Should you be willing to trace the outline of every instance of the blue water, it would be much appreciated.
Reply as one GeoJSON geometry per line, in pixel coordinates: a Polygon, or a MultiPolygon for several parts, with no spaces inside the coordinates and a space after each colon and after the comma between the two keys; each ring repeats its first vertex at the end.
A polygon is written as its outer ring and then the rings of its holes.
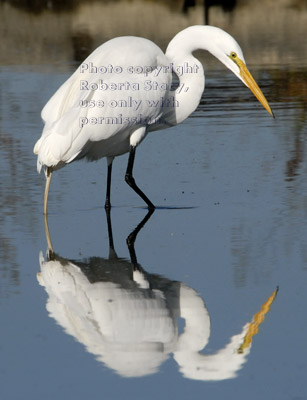
{"type": "MultiPolygon", "coordinates": [[[[129,333],[124,328],[130,320],[137,324],[130,307],[119,309],[120,320],[113,319],[121,329],[115,331],[110,318],[105,320],[111,325],[100,325],[81,311],[82,284],[73,296],[67,279],[78,282],[68,270],[67,260],[72,260],[72,269],[86,284],[91,285],[79,265],[96,256],[111,277],[97,283],[103,299],[113,279],[113,268],[124,268],[130,278],[132,269],[126,238],[147,214],[143,203],[124,182],[127,155],[115,160],[112,193],[112,225],[114,245],[119,260],[109,263],[109,240],[104,203],[106,176],[106,160],[91,164],[78,162],[54,173],[50,191],[48,221],[53,248],[63,263],[42,265],[52,274],[59,268],[58,285],[65,285],[62,291],[46,279],[45,287],[38,284],[37,275],[41,269],[39,258],[46,257],[47,244],[44,230],[43,205],[44,176],[36,173],[36,160],[31,150],[42,129],[39,111],[58,85],[70,74],[70,67],[58,72],[38,67],[1,67],[0,178],[0,307],[1,317],[0,340],[0,396],[4,400],[34,399],[133,399],[202,398],[223,399],[234,396],[238,399],[306,399],[306,342],[307,324],[305,316],[307,271],[306,230],[307,191],[306,178],[306,97],[288,94],[287,101],[279,101],[274,72],[268,69],[262,83],[277,118],[272,119],[243,86],[225,71],[208,72],[208,89],[197,112],[179,127],[149,135],[136,152],[135,179],[158,208],[136,237],[135,250],[145,287],[158,279],[160,284],[154,293],[165,306],[163,321],[170,324],[172,314],[171,346],[161,345],[148,359],[140,352],[140,363],[136,368],[136,356],[131,358],[130,377],[123,376],[122,367],[129,351],[123,346],[112,356],[106,331],[125,341],[129,333]],[[231,378],[224,380],[222,372],[228,361],[217,358],[215,375],[197,374],[207,364],[193,364],[189,357],[200,352],[202,361],[214,356],[249,324],[278,285],[279,291],[239,368],[233,369],[231,378]],[[179,286],[192,293],[192,298],[200,303],[199,316],[209,314],[204,323],[210,335],[203,348],[187,351],[197,340],[191,340],[183,347],[186,353],[178,353],[185,323],[177,314],[185,299],[175,296],[176,307],[165,301],[170,295],[167,288],[179,286]],[[89,329],[72,331],[81,317],[92,326],[102,341],[94,349],[87,344],[89,329]],[[160,357],[154,370],[149,367],[158,353],[160,357]],[[70,316],[63,321],[63,308],[70,316]],[[183,365],[192,366],[188,375],[183,365]],[[215,105],[210,104],[211,97],[217,101],[215,105]]],[[[151,289],[139,287],[126,293],[137,298],[142,310],[151,289]]],[[[149,327],[136,331],[136,344],[142,334],[151,340],[149,327]]],[[[92,301],[102,313],[104,307],[95,296],[92,301]]],[[[120,283],[115,291],[121,297],[126,284],[120,283]]],[[[235,345],[229,357],[235,361],[239,356],[235,345]]],[[[193,335],[201,334],[200,325],[195,324],[193,335]]],[[[187,313],[193,314],[193,306],[187,313]]]]}

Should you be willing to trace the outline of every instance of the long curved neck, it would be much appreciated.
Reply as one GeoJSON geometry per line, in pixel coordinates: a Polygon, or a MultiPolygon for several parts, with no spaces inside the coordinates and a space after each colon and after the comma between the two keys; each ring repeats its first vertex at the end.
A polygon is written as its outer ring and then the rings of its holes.
{"type": "Polygon", "coordinates": [[[192,26],[178,33],[169,44],[166,51],[166,55],[179,79],[179,85],[177,89],[169,92],[169,99],[173,102],[174,106],[173,112],[169,112],[163,117],[172,125],[178,124],[187,118],[198,106],[205,86],[205,80],[204,71],[202,65],[191,53],[198,49],[207,50],[213,53],[211,44],[213,38],[212,31],[212,27],[208,26],[192,26]]]}

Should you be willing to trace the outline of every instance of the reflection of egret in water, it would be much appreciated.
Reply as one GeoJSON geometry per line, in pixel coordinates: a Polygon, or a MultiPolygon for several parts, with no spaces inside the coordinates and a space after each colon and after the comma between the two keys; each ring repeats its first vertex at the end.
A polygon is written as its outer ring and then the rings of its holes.
{"type": "Polygon", "coordinates": [[[251,323],[246,324],[240,333],[231,337],[228,344],[214,354],[207,355],[200,353],[208,342],[210,334],[210,322],[209,315],[203,300],[194,290],[181,282],[171,280],[159,275],[147,273],[138,263],[134,249],[134,242],[139,231],[150,217],[153,212],[149,212],[127,239],[131,260],[117,257],[113,244],[111,221],[108,213],[110,253],[109,258],[92,257],[82,261],[74,261],[62,258],[49,249],[47,260],[40,257],[41,271],[38,275],[39,283],[44,286],[48,294],[47,309],[50,315],[62,326],[65,331],[86,347],[87,351],[95,355],[97,359],[122,376],[129,377],[137,377],[155,373],[172,352],[181,372],[186,378],[204,380],[220,380],[233,378],[246,361],[251,346],[252,338],[257,332],[276,295],[277,291],[273,293],[251,323]],[[178,332],[178,318],[184,319],[185,324],[183,332],[178,332]]]}

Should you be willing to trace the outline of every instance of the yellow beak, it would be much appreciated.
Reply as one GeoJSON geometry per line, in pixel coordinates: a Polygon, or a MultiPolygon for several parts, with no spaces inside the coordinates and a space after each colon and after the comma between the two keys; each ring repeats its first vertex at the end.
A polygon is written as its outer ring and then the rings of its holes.
{"type": "Polygon", "coordinates": [[[263,106],[271,115],[273,117],[275,116],[274,115],[266,99],[261,90],[257,84],[243,61],[238,57],[235,61],[239,68],[241,77],[247,86],[252,92],[258,100],[263,106]]]}

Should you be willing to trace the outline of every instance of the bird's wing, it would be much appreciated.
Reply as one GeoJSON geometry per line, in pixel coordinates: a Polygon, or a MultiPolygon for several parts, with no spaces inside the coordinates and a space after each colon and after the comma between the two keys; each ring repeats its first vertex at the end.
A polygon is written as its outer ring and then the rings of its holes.
{"type": "MultiPolygon", "coordinates": [[[[57,90],[44,107],[41,114],[42,118],[45,123],[49,123],[58,119],[68,110],[81,100],[80,81],[87,81],[92,83],[100,79],[111,82],[113,76],[118,76],[122,80],[126,80],[130,81],[135,75],[140,79],[144,78],[149,79],[158,74],[159,79],[170,79],[169,73],[162,73],[160,67],[168,64],[168,60],[159,47],[152,42],[146,39],[134,37],[119,37],[111,40],[101,45],[84,61],[70,78],[57,90]],[[146,67],[149,71],[147,76],[141,73],[131,74],[131,67],[138,67],[133,69],[137,71],[146,67]],[[100,73],[100,69],[107,69],[107,73],[100,73]],[[123,72],[113,72],[121,69],[115,67],[121,68],[123,72]],[[97,74],[94,72],[96,67],[98,70],[97,74]],[[152,69],[152,74],[149,73],[152,69]]],[[[84,91],[83,96],[87,96],[84,91]]]]}
{"type": "MultiPolygon", "coordinates": [[[[143,39],[133,38],[133,42],[128,49],[126,40],[119,40],[115,39],[98,48],[84,63],[88,65],[99,66],[108,65],[121,67],[122,72],[97,73],[81,72],[81,66],[72,76],[55,94],[46,105],[41,113],[46,124],[41,138],[37,143],[34,150],[39,156],[38,165],[55,166],[61,162],[67,163],[76,158],[89,142],[105,141],[120,133],[119,141],[123,141],[137,129],[141,126],[155,124],[163,114],[163,102],[169,92],[172,78],[171,70],[167,69],[168,60],[159,48],[151,42],[143,39]],[[131,73],[131,67],[147,67],[147,73],[131,73]],[[112,42],[115,47],[111,46],[112,42]]],[[[118,140],[113,140],[115,146],[118,140]]]]}

